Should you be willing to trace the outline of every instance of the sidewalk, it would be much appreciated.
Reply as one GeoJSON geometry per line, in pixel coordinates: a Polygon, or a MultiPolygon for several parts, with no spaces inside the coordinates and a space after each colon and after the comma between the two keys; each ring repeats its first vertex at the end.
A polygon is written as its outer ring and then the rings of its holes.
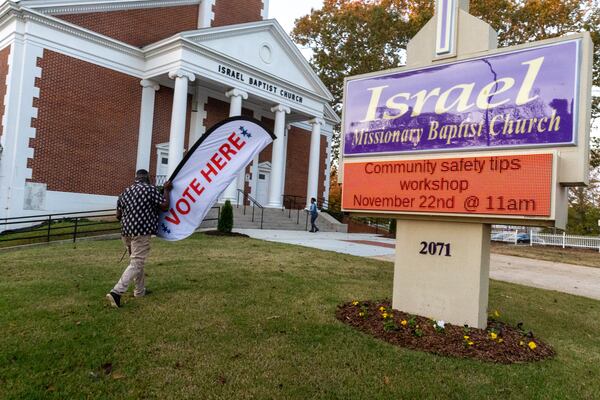
{"type": "Polygon", "coordinates": [[[395,254],[395,239],[390,239],[382,238],[374,234],[354,234],[331,232],[324,232],[312,233],[304,231],[290,231],[268,230],[246,229],[233,229],[237,232],[245,234],[253,238],[275,242],[291,244],[320,249],[357,256],[370,257],[383,257],[395,254]]]}
{"type": "MultiPolygon", "coordinates": [[[[553,290],[600,300],[600,268],[595,268],[517,257],[495,254],[491,254],[490,278],[497,280],[550,290],[553,290]]],[[[249,235],[253,238],[269,241],[303,246],[358,256],[373,258],[384,261],[393,262],[395,257],[395,239],[387,239],[374,234],[320,233],[313,233],[298,231],[281,231],[248,229],[235,231],[249,235]]]]}

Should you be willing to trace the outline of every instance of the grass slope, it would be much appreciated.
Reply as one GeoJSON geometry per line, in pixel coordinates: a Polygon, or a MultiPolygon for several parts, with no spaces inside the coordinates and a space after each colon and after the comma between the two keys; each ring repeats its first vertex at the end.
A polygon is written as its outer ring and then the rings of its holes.
{"type": "Polygon", "coordinates": [[[441,357],[395,347],[354,330],[334,319],[337,304],[354,299],[383,299],[391,295],[393,264],[250,239],[197,236],[185,241],[171,244],[154,240],[146,285],[154,291],[147,299],[125,298],[125,307],[118,311],[105,306],[104,296],[121,274],[124,265],[116,265],[123,248],[118,241],[80,243],[77,249],[60,245],[0,253],[0,399],[141,399],[461,399],[504,398],[527,399],[598,398],[600,367],[600,302],[558,293],[492,282],[489,308],[501,310],[505,322],[522,322],[557,349],[558,358],[540,363],[508,366],[441,357]],[[113,373],[104,376],[101,365],[111,363],[113,373]]]}

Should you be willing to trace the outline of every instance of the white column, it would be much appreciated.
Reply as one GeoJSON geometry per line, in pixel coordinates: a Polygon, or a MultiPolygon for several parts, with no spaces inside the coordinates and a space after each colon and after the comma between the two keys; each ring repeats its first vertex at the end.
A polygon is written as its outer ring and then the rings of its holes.
{"type": "Polygon", "coordinates": [[[203,0],[200,2],[198,24],[198,28],[210,28],[215,16],[213,11],[213,7],[217,0],[203,0]]]}
{"type": "Polygon", "coordinates": [[[284,162],[285,140],[284,134],[285,132],[285,116],[291,112],[289,108],[282,105],[278,105],[270,110],[275,113],[275,126],[274,133],[276,137],[273,143],[272,150],[271,172],[269,186],[269,199],[267,207],[272,208],[282,208],[282,199],[283,191],[282,184],[283,180],[282,178],[285,166],[284,162]]]}
{"type": "Polygon", "coordinates": [[[187,108],[188,82],[192,82],[196,79],[194,75],[182,70],[177,70],[169,73],[169,77],[175,80],[175,87],[174,91],[172,113],[170,131],[168,172],[169,176],[173,173],[180,162],[183,158],[184,147],[185,143],[185,133],[187,108]]]}
{"type": "MultiPolygon", "coordinates": [[[[248,94],[246,92],[236,89],[232,89],[225,94],[230,100],[230,110],[229,117],[242,116],[242,101],[248,98],[248,94]]],[[[238,194],[237,190],[239,189],[244,190],[245,172],[245,167],[239,174],[237,180],[233,181],[224,191],[222,201],[230,200],[231,204],[237,204],[238,194]]],[[[242,202],[241,195],[240,197],[240,202],[242,202]]]]}
{"type": "Polygon", "coordinates": [[[270,0],[263,0],[263,8],[261,14],[262,19],[265,20],[269,18],[269,4],[270,0]]]}
{"type": "MultiPolygon", "coordinates": [[[[250,187],[251,185],[251,196],[257,199],[258,197],[258,191],[257,193],[259,179],[258,178],[259,172],[260,154],[256,154],[252,162],[251,169],[251,173],[252,177],[250,187]]],[[[262,119],[262,112],[254,110],[254,118],[261,122],[262,119]]]]}
{"type": "MultiPolygon", "coordinates": [[[[28,159],[35,158],[34,149],[30,147],[30,140],[36,137],[36,130],[32,125],[32,118],[38,118],[38,109],[34,106],[34,98],[39,98],[39,89],[35,85],[36,79],[42,76],[42,69],[36,66],[36,62],[43,56],[43,48],[29,41],[23,42],[15,39],[12,43],[8,59],[9,71],[6,80],[0,83],[6,85],[7,92],[5,97],[0,99],[5,105],[3,134],[0,140],[3,147],[2,155],[0,159],[0,217],[5,218],[25,215],[24,201],[26,196],[25,189],[29,184],[27,181],[32,178],[32,170],[28,166],[28,159]]],[[[8,226],[0,226],[1,230],[8,226]]]]}
{"type": "Polygon", "coordinates": [[[310,206],[310,202],[311,198],[318,198],[318,192],[320,161],[321,126],[325,123],[321,118],[315,118],[309,122],[312,126],[312,129],[310,145],[310,151],[308,175],[307,188],[307,206],[310,206]]]}
{"type": "Polygon", "coordinates": [[[282,195],[286,194],[285,193],[286,181],[286,176],[288,148],[289,137],[291,129],[291,125],[286,125],[285,134],[284,133],[285,141],[283,156],[283,163],[284,167],[283,170],[281,188],[282,186],[282,195]]]}
{"type": "Polygon", "coordinates": [[[229,117],[242,116],[242,101],[248,99],[248,94],[245,92],[238,89],[233,89],[225,93],[230,100],[230,110],[229,117]]]}
{"type": "Polygon", "coordinates": [[[204,124],[204,121],[206,117],[205,105],[208,99],[202,88],[198,86],[195,89],[194,98],[192,104],[192,109],[190,121],[190,129],[188,143],[188,149],[190,149],[202,136],[206,131],[204,124]]]}
{"type": "Polygon", "coordinates": [[[141,105],[137,155],[136,170],[144,169],[149,171],[152,148],[152,138],[154,111],[155,99],[155,94],[161,87],[153,81],[144,79],[140,83],[142,87],[142,100],[141,105]]]}

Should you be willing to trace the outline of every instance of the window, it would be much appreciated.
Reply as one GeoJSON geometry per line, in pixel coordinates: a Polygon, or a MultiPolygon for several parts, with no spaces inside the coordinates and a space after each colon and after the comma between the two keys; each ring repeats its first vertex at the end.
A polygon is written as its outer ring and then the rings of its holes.
{"type": "Polygon", "coordinates": [[[259,179],[261,180],[265,180],[266,177],[265,174],[259,174],[259,179]]]}
{"type": "Polygon", "coordinates": [[[168,158],[166,157],[162,157],[161,159],[161,163],[164,165],[168,165],[168,158]]]}

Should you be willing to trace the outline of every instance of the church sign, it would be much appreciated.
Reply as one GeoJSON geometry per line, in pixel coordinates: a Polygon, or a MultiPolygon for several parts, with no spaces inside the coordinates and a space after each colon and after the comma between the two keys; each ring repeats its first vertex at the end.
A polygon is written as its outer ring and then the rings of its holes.
{"type": "MultiPolygon", "coordinates": [[[[407,68],[347,78],[345,88],[343,134],[343,210],[349,212],[476,218],[492,223],[519,223],[561,227],[566,223],[565,189],[560,187],[563,175],[587,175],[587,159],[579,154],[587,154],[589,127],[581,122],[590,107],[583,78],[590,72],[590,40],[588,34],[578,34],[561,39],[487,52],[452,62],[439,61],[419,68],[407,68]],[[434,170],[422,170],[421,165],[430,166],[434,170]]],[[[584,177],[579,177],[571,182],[584,182],[584,177]]]]}
{"type": "Polygon", "coordinates": [[[455,151],[459,150],[570,146],[576,144],[577,120],[573,117],[579,111],[579,66],[581,62],[581,38],[538,47],[506,52],[462,61],[402,72],[396,72],[348,81],[346,89],[344,156],[373,154],[410,153],[428,151],[455,151]]]}
{"type": "Polygon", "coordinates": [[[349,208],[375,212],[406,212],[432,214],[464,214],[494,217],[529,217],[554,219],[553,196],[557,176],[553,173],[556,156],[550,153],[520,155],[431,159],[378,162],[348,163],[345,167],[345,175],[350,178],[345,180],[343,195],[344,205],[349,208]]]}
{"type": "Polygon", "coordinates": [[[496,50],[497,35],[487,23],[469,14],[469,0],[436,0],[436,16],[425,25],[407,46],[408,67],[347,78],[345,82],[341,153],[342,211],[362,216],[397,218],[396,249],[392,303],[394,309],[452,323],[485,329],[487,325],[491,224],[499,224],[566,227],[569,186],[584,186],[589,180],[589,140],[593,46],[589,32],[496,50]]]}

